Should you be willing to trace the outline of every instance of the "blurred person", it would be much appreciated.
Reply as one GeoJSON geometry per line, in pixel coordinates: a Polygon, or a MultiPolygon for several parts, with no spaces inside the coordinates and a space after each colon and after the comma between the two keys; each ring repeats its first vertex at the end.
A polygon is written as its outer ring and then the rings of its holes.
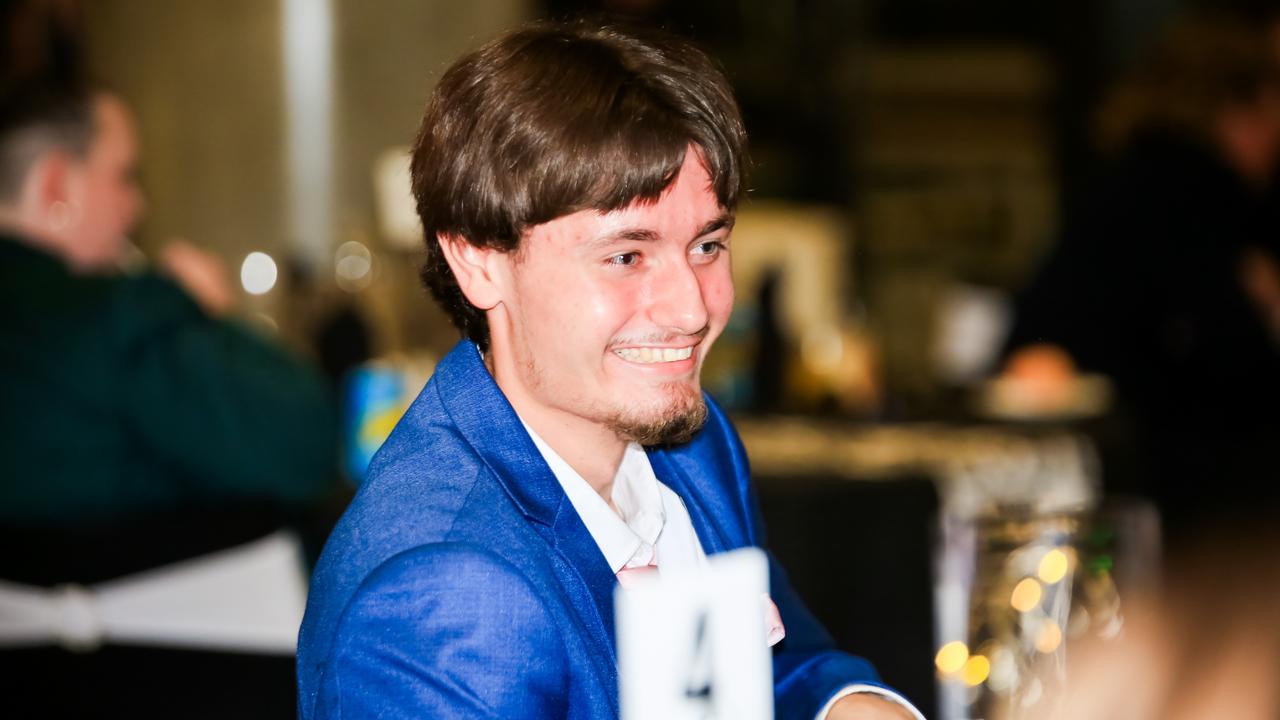
{"type": "MultiPolygon", "coordinates": [[[[154,570],[264,538],[284,525],[300,530],[304,540],[327,522],[317,503],[326,499],[335,480],[334,415],[324,383],[309,366],[226,318],[235,300],[221,264],[211,255],[186,244],[171,245],[160,255],[160,272],[121,273],[126,236],[144,208],[134,177],[136,142],[131,116],[120,98],[56,82],[36,82],[32,92],[11,92],[0,99],[0,377],[0,581],[10,593],[49,592],[49,610],[66,601],[68,586],[91,598],[102,582],[150,577],[150,603],[168,587],[154,570]]],[[[292,658],[107,645],[93,653],[69,652],[56,644],[9,648],[0,632],[0,690],[7,711],[23,717],[284,717],[293,713],[292,658]],[[191,706],[191,696],[203,697],[200,709],[191,706]]],[[[279,585],[255,585],[254,592],[303,591],[289,579],[301,569],[282,561],[279,585]]],[[[102,632],[96,612],[63,628],[102,632]]],[[[214,641],[192,640],[192,648],[223,648],[214,641]]],[[[245,580],[223,573],[223,588],[245,580]]],[[[167,611],[145,603],[133,613],[167,611]]]]}
{"type": "Polygon", "coordinates": [[[11,524],[56,524],[106,520],[242,499],[303,503],[321,495],[333,476],[332,413],[327,393],[315,372],[282,350],[225,319],[235,301],[224,270],[214,257],[186,244],[171,245],[161,255],[161,271],[129,275],[119,272],[128,234],[144,206],[135,180],[136,138],[127,106],[109,93],[71,93],[8,101],[0,134],[0,309],[0,372],[5,378],[0,413],[0,522],[11,524]]]}
{"type": "MultiPolygon", "coordinates": [[[[700,390],[699,367],[731,312],[730,233],[743,178],[745,133],[727,81],[706,56],[673,37],[584,24],[540,24],[506,34],[461,58],[442,77],[428,105],[412,157],[413,189],[429,252],[423,278],[465,336],[446,358],[378,453],[354,501],[328,541],[316,571],[299,641],[298,672],[300,717],[611,718],[619,713],[612,592],[631,573],[696,571],[707,555],[764,542],[743,448],[727,418],[700,390]]],[[[914,708],[882,684],[867,661],[839,652],[771,560],[774,699],[779,718],[920,718],[914,708]]]]}
{"type": "Polygon", "coordinates": [[[1033,397],[1051,406],[1064,397],[1077,369],[1105,374],[1113,380],[1117,402],[1116,417],[1127,424],[1125,448],[1117,450],[1132,476],[1108,475],[1109,489],[1138,491],[1157,500],[1171,541],[1177,545],[1204,517],[1273,509],[1278,496],[1271,450],[1280,427],[1274,408],[1280,403],[1280,286],[1275,264],[1280,230],[1272,186],[1280,151],[1280,72],[1274,22],[1261,24],[1233,14],[1200,11],[1178,18],[1105,104],[1099,120],[1104,145],[1113,152],[1110,167],[1094,188],[1089,202],[1067,218],[1058,243],[1019,300],[1006,375],[1023,381],[1033,397]]]}
{"type": "Polygon", "coordinates": [[[334,474],[332,411],[323,383],[304,363],[228,320],[235,296],[215,256],[179,242],[162,251],[158,272],[121,270],[137,252],[124,240],[144,209],[134,176],[137,147],[132,117],[119,97],[89,89],[83,79],[76,0],[16,0],[0,5],[0,375],[0,679],[4,715],[16,717],[287,717],[293,714],[292,657],[236,653],[275,631],[275,652],[288,652],[289,610],[305,592],[291,527],[305,538],[326,520],[316,501],[327,496],[334,474]]]}

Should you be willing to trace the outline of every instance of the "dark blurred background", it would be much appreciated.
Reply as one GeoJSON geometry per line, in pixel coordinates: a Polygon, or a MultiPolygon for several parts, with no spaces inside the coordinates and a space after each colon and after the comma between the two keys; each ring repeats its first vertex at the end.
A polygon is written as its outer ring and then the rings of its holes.
{"type": "MultiPolygon", "coordinates": [[[[990,591],[1007,611],[1008,588],[982,574],[1023,548],[1072,547],[1077,582],[1176,573],[1178,553],[1218,527],[1273,519],[1280,289],[1272,176],[1280,148],[1280,35],[1273,6],[1266,2],[835,0],[475,0],[464,3],[416,0],[98,0],[61,3],[73,54],[136,113],[147,212],[130,239],[143,259],[180,240],[212,253],[230,271],[236,321],[320,368],[330,385],[339,418],[330,489],[262,524],[257,510],[240,514],[248,536],[281,523],[299,529],[313,550],[360,478],[366,459],[457,335],[417,282],[420,243],[407,194],[405,153],[435,79],[458,55],[522,21],[591,13],[658,25],[690,38],[723,64],[745,113],[754,167],[734,239],[738,310],[707,367],[706,386],[742,420],[775,550],[842,646],[868,657],[930,716],[953,717],[985,687],[1000,696],[999,635],[971,597],[990,591]],[[949,641],[966,641],[966,658],[976,657],[985,637],[988,670],[953,664],[937,652],[949,641]],[[1111,523],[1084,548],[1081,534],[1103,507],[1111,523]],[[1087,552],[1106,558],[1084,572],[1087,552]]],[[[228,682],[254,688],[262,717],[286,717],[292,709],[289,661],[213,655],[228,682]]],[[[155,696],[160,715],[181,699],[155,696]]],[[[75,578],[32,575],[23,580],[52,583],[75,578]]]]}

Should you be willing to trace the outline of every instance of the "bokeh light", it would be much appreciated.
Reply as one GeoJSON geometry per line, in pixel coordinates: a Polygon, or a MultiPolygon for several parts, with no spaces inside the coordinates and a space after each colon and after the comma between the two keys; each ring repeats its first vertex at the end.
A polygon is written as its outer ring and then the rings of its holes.
{"type": "Polygon", "coordinates": [[[990,673],[991,666],[989,661],[985,656],[979,655],[973,655],[965,661],[962,671],[962,678],[966,685],[973,687],[982,683],[986,680],[990,673]]]}
{"type": "Polygon", "coordinates": [[[240,275],[242,285],[246,292],[255,295],[262,295],[269,291],[275,286],[278,275],[278,270],[275,261],[265,253],[256,251],[248,254],[242,263],[240,275]]]}
{"type": "Polygon", "coordinates": [[[348,241],[339,246],[335,254],[335,262],[334,267],[336,284],[343,290],[349,292],[355,292],[365,289],[371,284],[373,277],[373,256],[365,245],[357,241],[348,241]]]}
{"type": "Polygon", "coordinates": [[[990,688],[997,692],[1003,692],[1016,686],[1019,678],[1019,673],[1017,665],[1017,659],[1012,651],[1006,648],[992,644],[991,652],[983,654],[990,658],[991,667],[987,683],[990,688]]]}
{"type": "Polygon", "coordinates": [[[1010,603],[1014,609],[1020,612],[1027,612],[1035,608],[1041,601],[1043,594],[1040,583],[1034,578],[1024,578],[1014,588],[1011,594],[1010,603]]]}
{"type": "Polygon", "coordinates": [[[1035,641],[1036,649],[1042,653],[1050,653],[1054,651],[1061,645],[1062,639],[1062,632],[1060,627],[1052,620],[1045,620],[1042,625],[1035,641]]]}
{"type": "Polygon", "coordinates": [[[1055,548],[1045,554],[1039,564],[1037,574],[1040,580],[1047,584],[1057,583],[1065,577],[1069,568],[1069,558],[1061,549],[1055,548]]]}
{"type": "Polygon", "coordinates": [[[964,666],[969,654],[967,646],[962,641],[954,641],[941,646],[935,658],[935,665],[942,674],[950,674],[960,671],[964,666]]]}

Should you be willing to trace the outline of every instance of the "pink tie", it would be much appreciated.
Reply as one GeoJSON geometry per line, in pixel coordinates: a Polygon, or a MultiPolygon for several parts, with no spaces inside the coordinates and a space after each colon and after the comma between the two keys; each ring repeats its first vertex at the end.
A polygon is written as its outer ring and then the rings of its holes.
{"type": "Polygon", "coordinates": [[[656,561],[651,561],[648,565],[632,567],[624,567],[617,572],[617,578],[620,585],[624,588],[628,589],[632,587],[636,581],[657,571],[656,561]]]}

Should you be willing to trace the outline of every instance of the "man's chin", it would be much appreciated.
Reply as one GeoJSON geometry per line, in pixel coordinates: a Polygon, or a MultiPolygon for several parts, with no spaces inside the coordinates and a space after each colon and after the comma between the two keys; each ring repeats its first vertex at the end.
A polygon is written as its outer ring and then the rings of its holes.
{"type": "Polygon", "coordinates": [[[700,392],[695,388],[681,394],[665,407],[642,414],[632,414],[620,413],[610,421],[610,426],[622,438],[644,446],[665,445],[677,445],[689,442],[705,423],[707,415],[707,407],[700,392]]]}

